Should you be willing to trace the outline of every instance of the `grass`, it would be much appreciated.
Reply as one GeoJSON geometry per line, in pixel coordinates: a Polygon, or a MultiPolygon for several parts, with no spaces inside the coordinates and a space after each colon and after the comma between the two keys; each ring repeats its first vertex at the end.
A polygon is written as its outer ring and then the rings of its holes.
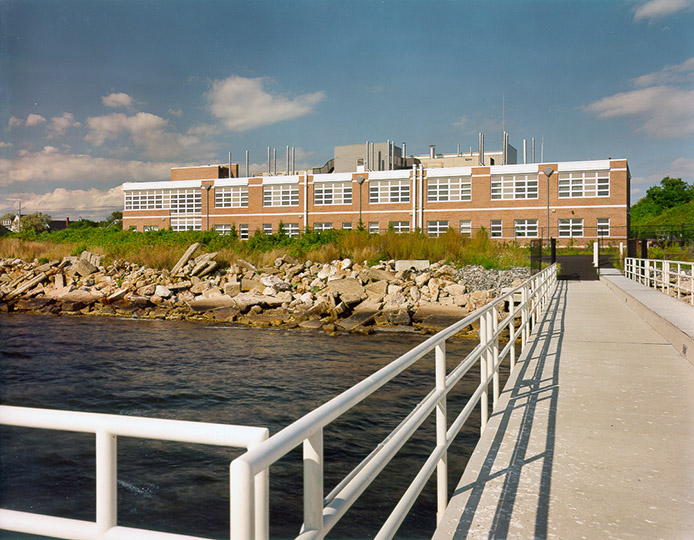
{"type": "Polygon", "coordinates": [[[224,267],[241,258],[261,266],[271,265],[277,257],[288,254],[302,260],[326,262],[342,258],[349,258],[359,263],[366,261],[370,264],[389,259],[427,259],[431,261],[443,260],[455,265],[477,264],[485,267],[502,269],[528,265],[528,250],[515,244],[501,244],[491,240],[484,229],[476,233],[473,238],[467,238],[450,229],[438,238],[431,238],[418,231],[401,235],[391,231],[381,235],[372,235],[365,231],[350,231],[332,230],[319,232],[308,230],[297,238],[291,238],[282,233],[267,235],[257,232],[247,241],[241,241],[232,236],[221,236],[213,231],[193,232],[154,231],[145,233],[99,228],[69,228],[64,230],[36,235],[29,233],[11,234],[0,238],[0,256],[32,260],[44,257],[54,261],[68,255],[77,255],[85,250],[104,255],[106,264],[118,259],[125,260],[158,269],[171,268],[190,244],[200,242],[202,252],[218,252],[216,259],[224,267]]]}

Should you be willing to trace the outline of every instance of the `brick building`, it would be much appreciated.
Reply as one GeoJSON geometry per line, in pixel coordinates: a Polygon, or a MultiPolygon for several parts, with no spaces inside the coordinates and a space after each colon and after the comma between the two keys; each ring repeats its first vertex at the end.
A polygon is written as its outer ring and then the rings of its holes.
{"type": "Polygon", "coordinates": [[[307,226],[317,230],[358,228],[360,220],[370,232],[383,232],[390,227],[402,233],[418,228],[435,237],[451,228],[467,235],[484,226],[495,239],[525,243],[530,239],[554,237],[563,245],[571,241],[579,245],[600,237],[616,241],[628,237],[630,195],[630,175],[626,159],[455,167],[426,167],[420,163],[406,169],[390,170],[369,170],[364,166],[357,166],[355,171],[320,174],[307,172],[291,175],[260,175],[238,178],[238,166],[218,165],[171,169],[171,181],[123,184],[125,206],[123,216],[123,228],[144,231],[170,228],[174,230],[215,230],[225,235],[235,230],[243,240],[256,232],[276,233],[281,222],[287,235],[296,235],[307,226]]]}

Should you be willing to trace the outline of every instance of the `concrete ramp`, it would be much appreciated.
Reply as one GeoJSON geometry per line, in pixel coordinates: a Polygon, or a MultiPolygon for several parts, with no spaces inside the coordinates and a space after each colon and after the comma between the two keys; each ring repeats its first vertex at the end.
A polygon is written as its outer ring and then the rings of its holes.
{"type": "Polygon", "coordinates": [[[597,281],[564,281],[558,284],[552,303],[536,328],[529,346],[516,367],[454,493],[448,509],[433,538],[437,540],[462,539],[520,539],[643,538],[686,539],[694,536],[694,368],[663,338],[611,292],[604,283],[597,281]]]}

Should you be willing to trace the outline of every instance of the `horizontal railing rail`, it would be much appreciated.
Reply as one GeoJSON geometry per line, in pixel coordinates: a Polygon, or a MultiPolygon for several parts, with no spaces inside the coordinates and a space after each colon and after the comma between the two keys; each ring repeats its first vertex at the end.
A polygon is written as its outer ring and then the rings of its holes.
{"type": "MultiPolygon", "coordinates": [[[[75,540],[195,540],[195,537],[117,526],[117,436],[240,448],[250,450],[268,439],[269,433],[267,428],[92,413],[8,406],[3,404],[0,408],[0,424],[11,426],[88,433],[94,433],[96,437],[96,520],[92,522],[4,509],[0,509],[0,529],[17,532],[75,540]]],[[[253,479],[255,497],[252,502],[256,521],[255,526],[260,536],[267,537],[267,504],[269,484],[267,471],[262,471],[253,479]]]]}
{"type": "Polygon", "coordinates": [[[686,300],[694,307],[694,262],[652,259],[632,258],[627,257],[624,263],[624,273],[626,277],[671,296],[686,300]]]}
{"type": "Polygon", "coordinates": [[[379,540],[392,539],[430,477],[436,472],[437,498],[437,523],[441,519],[448,503],[447,450],[477,405],[481,407],[481,430],[485,430],[489,413],[489,388],[491,384],[492,401],[495,408],[499,395],[499,367],[507,357],[512,370],[515,363],[515,343],[520,337],[522,349],[526,346],[532,329],[550,299],[556,285],[556,265],[552,265],[463,319],[435,335],[346,391],[301,418],[233,461],[231,465],[232,505],[231,540],[265,540],[268,527],[257,529],[255,478],[296,447],[303,444],[303,476],[304,490],[302,530],[297,537],[303,540],[324,538],[357,499],[430,415],[436,411],[436,446],[377,534],[379,540]],[[323,429],[421,359],[431,351],[435,353],[435,383],[433,388],[383,441],[324,498],[323,429]],[[447,395],[474,365],[480,362],[480,383],[461,411],[449,426],[446,413],[447,395]],[[479,320],[479,344],[452,370],[446,373],[446,344],[449,339],[479,320]],[[508,344],[499,351],[499,339],[502,334],[509,336],[508,344]],[[501,321],[499,307],[508,302],[508,314],[501,321]]]}

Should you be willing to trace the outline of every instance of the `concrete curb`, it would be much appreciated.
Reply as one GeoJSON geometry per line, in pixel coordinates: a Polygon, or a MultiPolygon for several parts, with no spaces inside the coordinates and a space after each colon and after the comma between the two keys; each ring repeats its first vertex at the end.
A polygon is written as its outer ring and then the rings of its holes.
{"type": "Polygon", "coordinates": [[[600,280],[621,300],[675,348],[690,364],[694,365],[694,307],[627,278],[620,274],[601,275],[600,280]]]}

